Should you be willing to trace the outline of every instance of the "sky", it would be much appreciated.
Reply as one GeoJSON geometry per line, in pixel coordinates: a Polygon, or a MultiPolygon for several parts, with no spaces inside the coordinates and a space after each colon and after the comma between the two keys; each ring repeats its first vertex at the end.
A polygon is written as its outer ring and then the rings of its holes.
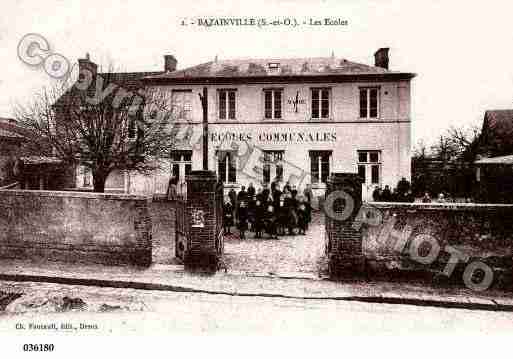
{"type": "Polygon", "coordinates": [[[479,2],[461,1],[311,1],[307,0],[285,1],[254,0],[248,1],[104,1],[4,1],[0,22],[0,58],[3,70],[0,74],[0,117],[11,117],[13,104],[26,101],[43,86],[50,84],[52,80],[41,67],[29,67],[17,57],[18,42],[28,33],[36,33],[48,40],[51,52],[62,54],[72,63],[89,53],[93,61],[105,66],[112,63],[124,71],[160,71],[163,67],[163,54],[172,54],[178,59],[178,69],[213,60],[217,55],[219,59],[258,57],[299,57],[334,56],[373,65],[373,53],[380,47],[390,47],[390,69],[418,74],[412,84],[412,143],[422,140],[429,143],[451,126],[481,125],[485,109],[513,108],[513,28],[510,24],[513,3],[494,1],[479,2]],[[349,21],[347,26],[251,27],[202,27],[195,25],[181,26],[182,20],[221,16],[278,18],[293,17],[301,21],[310,18],[338,18],[349,21]]]}

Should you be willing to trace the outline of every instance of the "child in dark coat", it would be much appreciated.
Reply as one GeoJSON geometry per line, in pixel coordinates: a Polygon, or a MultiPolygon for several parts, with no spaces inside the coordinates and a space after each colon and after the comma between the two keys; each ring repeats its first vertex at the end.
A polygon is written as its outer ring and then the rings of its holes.
{"type": "Polygon", "coordinates": [[[270,236],[270,238],[278,239],[277,234],[277,220],[275,210],[273,205],[272,202],[269,202],[264,205],[265,207],[264,222],[264,226],[267,232],[270,236]]]}
{"type": "Polygon", "coordinates": [[[240,232],[240,239],[245,239],[245,231],[247,231],[248,227],[248,213],[247,202],[243,200],[239,202],[238,215],[238,228],[240,232]]]}
{"type": "Polygon", "coordinates": [[[286,213],[284,225],[284,229],[287,229],[289,235],[294,234],[294,229],[297,225],[297,219],[298,221],[296,210],[297,204],[297,200],[292,197],[291,193],[286,193],[284,201],[285,213],[286,213]]]}
{"type": "Polygon", "coordinates": [[[303,234],[302,235],[306,234],[307,224],[308,226],[308,220],[307,203],[305,200],[303,196],[298,196],[297,208],[296,210],[298,221],[299,234],[303,234]]]}
{"type": "Polygon", "coordinates": [[[223,220],[224,234],[231,234],[231,227],[234,223],[233,218],[233,207],[230,201],[231,200],[226,200],[223,206],[223,220]]]}
{"type": "Polygon", "coordinates": [[[277,232],[280,235],[285,235],[285,229],[287,226],[289,210],[287,206],[286,207],[285,195],[281,195],[278,201],[276,202],[275,200],[275,211],[277,222],[276,220],[277,232]]]}
{"type": "Polygon", "coordinates": [[[260,238],[262,237],[262,233],[264,226],[264,222],[265,212],[266,208],[264,203],[262,203],[261,198],[257,198],[255,202],[255,215],[254,224],[255,238],[260,238]]]}

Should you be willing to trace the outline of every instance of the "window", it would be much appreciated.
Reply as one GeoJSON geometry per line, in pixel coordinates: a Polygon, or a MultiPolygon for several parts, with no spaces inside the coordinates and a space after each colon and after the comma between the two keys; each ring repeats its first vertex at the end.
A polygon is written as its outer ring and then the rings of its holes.
{"type": "Polygon", "coordinates": [[[381,185],[381,151],[358,151],[358,173],[364,184],[381,185]]]}
{"type": "Polygon", "coordinates": [[[326,183],[330,173],[330,158],[332,154],[332,151],[310,151],[311,171],[310,169],[312,179],[312,183],[326,183]]]}
{"type": "Polygon", "coordinates": [[[276,179],[282,182],[283,178],[283,165],[282,163],[283,159],[284,151],[264,151],[263,178],[263,182],[268,183],[276,179]]]}
{"type": "Polygon", "coordinates": [[[282,119],[282,89],[264,89],[264,115],[265,119],[282,119]]]}
{"type": "Polygon", "coordinates": [[[177,178],[179,183],[185,182],[185,176],[190,174],[192,169],[192,150],[176,150],[171,152],[171,169],[173,177],[177,178]]]}
{"type": "Polygon", "coordinates": [[[224,183],[236,183],[236,151],[220,151],[217,153],[218,159],[218,172],[219,180],[224,183]]]}
{"type": "Polygon", "coordinates": [[[312,88],[311,91],[311,100],[312,98],[311,107],[311,115],[312,119],[328,119],[330,116],[330,94],[331,90],[328,88],[312,88]]]}
{"type": "Polygon", "coordinates": [[[191,114],[192,110],[192,91],[188,90],[173,90],[172,95],[172,112],[174,120],[192,120],[191,114]]]}
{"type": "Polygon", "coordinates": [[[235,119],[236,109],[236,90],[219,90],[218,93],[219,115],[219,119],[235,119]]]}
{"type": "Polygon", "coordinates": [[[360,118],[378,118],[379,114],[378,112],[379,106],[379,88],[375,87],[371,88],[360,88],[360,118]]]}

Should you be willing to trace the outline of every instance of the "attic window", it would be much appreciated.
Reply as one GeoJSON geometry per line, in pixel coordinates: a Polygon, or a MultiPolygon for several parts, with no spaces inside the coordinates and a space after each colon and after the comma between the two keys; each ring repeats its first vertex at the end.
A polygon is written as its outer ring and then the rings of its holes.
{"type": "Polygon", "coordinates": [[[274,62],[270,63],[268,63],[268,68],[272,71],[277,71],[280,67],[280,63],[274,62]]]}

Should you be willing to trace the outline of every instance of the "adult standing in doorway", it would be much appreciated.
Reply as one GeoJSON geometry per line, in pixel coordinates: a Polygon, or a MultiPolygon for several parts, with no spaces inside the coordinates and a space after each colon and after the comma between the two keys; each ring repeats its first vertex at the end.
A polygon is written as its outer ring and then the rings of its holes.
{"type": "Polygon", "coordinates": [[[169,180],[168,182],[167,197],[168,200],[172,200],[177,198],[177,189],[178,179],[176,176],[172,175],[169,180]]]}

